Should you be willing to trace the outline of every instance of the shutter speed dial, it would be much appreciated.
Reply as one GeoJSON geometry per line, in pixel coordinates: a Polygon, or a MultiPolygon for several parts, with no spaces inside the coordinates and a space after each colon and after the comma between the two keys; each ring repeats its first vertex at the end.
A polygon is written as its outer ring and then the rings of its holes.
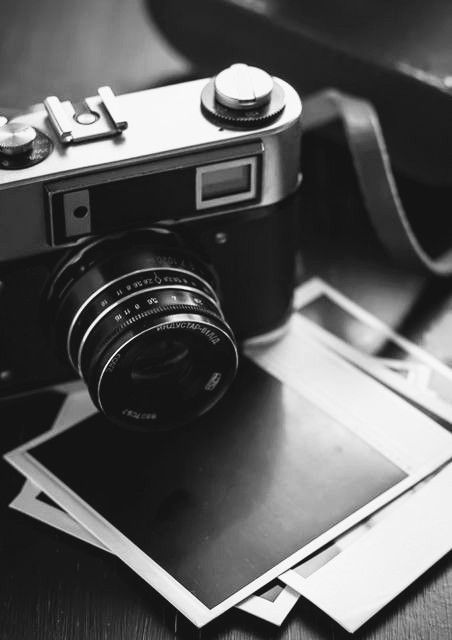
{"type": "Polygon", "coordinates": [[[222,71],[206,85],[201,94],[201,104],[204,115],[215,123],[220,123],[230,128],[258,128],[266,125],[278,118],[284,108],[285,101],[284,90],[269,74],[259,68],[242,64],[235,64],[222,71]]]}

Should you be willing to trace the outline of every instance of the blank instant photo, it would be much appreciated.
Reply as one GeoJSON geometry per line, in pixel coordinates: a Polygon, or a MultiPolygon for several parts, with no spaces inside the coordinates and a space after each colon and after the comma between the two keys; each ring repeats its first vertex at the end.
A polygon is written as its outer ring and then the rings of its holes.
{"type": "MultiPolygon", "coordinates": [[[[312,600],[326,611],[332,613],[336,621],[350,631],[354,631],[412,582],[414,573],[421,574],[452,548],[452,510],[445,512],[444,505],[448,502],[452,487],[452,464],[411,488],[408,492],[399,497],[284,575],[285,582],[298,587],[299,592],[276,580],[236,606],[242,610],[276,625],[281,625],[298,600],[301,592],[309,601],[311,578],[316,581],[312,600]],[[348,573],[347,598],[342,598],[340,605],[336,596],[329,602],[330,593],[328,585],[332,576],[336,582],[344,583],[343,571],[348,573]],[[345,564],[336,565],[334,572],[316,572],[348,548],[345,564]],[[353,542],[371,534],[372,548],[367,557],[363,558],[361,544],[354,553],[353,542]],[[430,532],[427,537],[428,545],[423,545],[425,531],[419,521],[425,520],[424,503],[428,491],[430,532]],[[414,554],[406,567],[406,553],[399,554],[400,546],[406,547],[407,540],[421,548],[421,553],[414,554]],[[350,573],[355,567],[360,567],[367,577],[365,585],[350,579],[350,573]],[[409,501],[411,506],[403,509],[403,523],[399,523],[399,517],[392,518],[391,514],[399,510],[401,505],[409,501]],[[384,589],[386,596],[382,601],[378,577],[385,566],[384,589]],[[377,536],[371,532],[376,526],[386,521],[384,528],[377,536]],[[322,592],[322,584],[326,584],[326,589],[322,592]],[[392,552],[395,546],[398,553],[392,552]],[[360,607],[355,606],[359,599],[360,607]]],[[[49,499],[27,479],[19,495],[10,503],[11,507],[104,550],[109,551],[101,542],[49,499]]],[[[70,420],[90,409],[91,404],[87,393],[73,397],[69,396],[54,424],[54,429],[65,428],[70,420]],[[79,402],[85,395],[84,406],[79,402]]]]}
{"type": "Polygon", "coordinates": [[[294,307],[302,324],[312,335],[353,364],[392,388],[412,403],[431,415],[445,427],[450,428],[452,424],[452,370],[447,366],[410,341],[396,333],[381,321],[319,278],[314,278],[297,288],[295,293],[294,307]]]}
{"type": "Polygon", "coordinates": [[[426,476],[452,456],[451,436],[377,382],[365,376],[325,348],[300,336],[297,325],[292,325],[285,338],[270,348],[249,348],[250,359],[243,358],[237,378],[223,401],[189,428],[156,436],[132,433],[114,426],[98,413],[61,432],[47,434],[8,454],[7,459],[100,541],[200,627],[244,599],[426,476]]]}

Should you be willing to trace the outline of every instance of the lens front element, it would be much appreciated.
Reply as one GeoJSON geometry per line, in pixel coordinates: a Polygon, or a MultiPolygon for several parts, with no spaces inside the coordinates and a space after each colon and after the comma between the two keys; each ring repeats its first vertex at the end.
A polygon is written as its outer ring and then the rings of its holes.
{"type": "Polygon", "coordinates": [[[142,422],[163,423],[166,427],[186,422],[207,411],[222,395],[232,380],[235,370],[229,335],[211,318],[195,314],[175,314],[161,318],[132,336],[114,342],[97,364],[92,374],[98,382],[97,393],[100,407],[110,415],[115,415],[118,420],[126,419],[139,426],[142,422]],[[116,393],[119,387],[121,394],[116,393]]]}

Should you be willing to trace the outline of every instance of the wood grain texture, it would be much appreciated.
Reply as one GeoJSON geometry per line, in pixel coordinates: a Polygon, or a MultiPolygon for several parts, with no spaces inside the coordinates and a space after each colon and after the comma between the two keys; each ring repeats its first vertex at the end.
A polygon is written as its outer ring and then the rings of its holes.
{"type": "MultiPolygon", "coordinates": [[[[195,629],[167,603],[117,559],[8,509],[7,505],[19,491],[22,481],[18,474],[2,460],[0,464],[0,640],[172,640],[176,638],[207,640],[227,640],[277,638],[283,640],[337,640],[352,637],[308,601],[301,600],[280,630],[235,609],[200,632],[195,629]]],[[[110,84],[119,92],[136,90],[187,71],[190,66],[164,42],[149,22],[139,0],[41,0],[35,3],[28,0],[3,1],[0,8],[0,106],[11,108],[35,102],[52,93],[75,98],[93,94],[99,84],[110,84]]],[[[363,640],[449,640],[452,627],[452,558],[450,554],[353,636],[363,640]]],[[[36,399],[0,407],[0,452],[4,453],[40,432],[51,414],[36,399]]]]}

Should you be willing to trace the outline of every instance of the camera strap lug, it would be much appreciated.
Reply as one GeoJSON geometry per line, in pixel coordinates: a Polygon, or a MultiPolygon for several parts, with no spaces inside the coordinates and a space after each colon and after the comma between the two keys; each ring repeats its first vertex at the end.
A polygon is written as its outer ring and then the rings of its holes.
{"type": "Polygon", "coordinates": [[[115,95],[110,87],[104,86],[98,89],[98,95],[93,98],[86,98],[80,102],[75,104],[69,101],[61,102],[57,96],[49,96],[43,101],[51,123],[59,139],[62,144],[73,144],[116,136],[121,134],[128,127],[128,123],[122,113],[115,95]]]}

